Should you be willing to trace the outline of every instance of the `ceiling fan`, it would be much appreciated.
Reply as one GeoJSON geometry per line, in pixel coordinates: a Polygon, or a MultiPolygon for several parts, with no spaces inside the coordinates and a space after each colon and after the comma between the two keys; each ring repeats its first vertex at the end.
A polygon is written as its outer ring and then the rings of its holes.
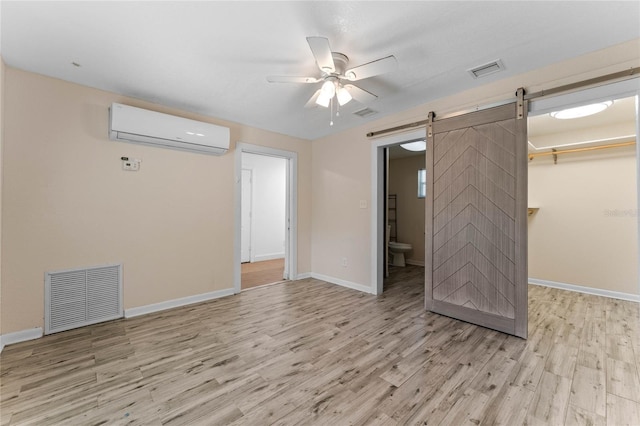
{"type": "Polygon", "coordinates": [[[376,95],[349,83],[375,76],[395,70],[397,66],[396,58],[392,55],[352,68],[347,68],[349,61],[348,57],[342,53],[332,52],[327,37],[307,37],[306,39],[322,75],[319,77],[267,76],[267,81],[271,83],[305,83],[310,84],[323,82],[321,88],[316,91],[306,104],[307,108],[317,105],[329,107],[335,97],[340,107],[353,99],[363,103],[367,103],[378,98],[376,95]]]}

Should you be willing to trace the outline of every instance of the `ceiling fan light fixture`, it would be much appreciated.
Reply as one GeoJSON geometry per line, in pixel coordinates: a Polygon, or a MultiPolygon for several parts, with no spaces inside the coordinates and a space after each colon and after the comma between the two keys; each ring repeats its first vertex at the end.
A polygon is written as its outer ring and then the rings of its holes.
{"type": "Polygon", "coordinates": [[[321,91],[315,102],[316,104],[326,108],[329,106],[331,98],[334,96],[332,96],[327,95],[322,89],[321,91]]]}
{"type": "Polygon", "coordinates": [[[584,117],[596,114],[603,111],[612,105],[614,101],[607,101],[603,102],[576,107],[558,111],[551,112],[550,116],[557,119],[571,119],[584,117]]]}
{"type": "MultiPolygon", "coordinates": [[[[328,39],[321,36],[311,36],[306,39],[317,66],[322,74],[318,77],[294,76],[267,76],[268,83],[320,83],[321,87],[315,91],[305,104],[305,108],[311,108],[317,105],[330,109],[332,120],[334,112],[337,118],[340,114],[340,107],[348,103],[353,99],[357,102],[366,104],[377,99],[376,95],[350,83],[394,71],[398,65],[396,58],[392,55],[374,60],[364,64],[349,68],[349,58],[345,54],[332,51],[328,39]]],[[[365,108],[359,116],[363,117],[365,113],[373,115],[377,112],[365,108]]],[[[333,120],[329,123],[333,126],[333,120]]]]}
{"type": "Polygon", "coordinates": [[[339,87],[336,94],[339,105],[342,106],[346,104],[352,100],[352,96],[351,95],[347,89],[343,87],[339,87]]]}
{"type": "Polygon", "coordinates": [[[335,94],[336,92],[336,86],[334,81],[330,80],[327,80],[323,83],[322,88],[322,94],[328,96],[330,100],[335,94]]]}

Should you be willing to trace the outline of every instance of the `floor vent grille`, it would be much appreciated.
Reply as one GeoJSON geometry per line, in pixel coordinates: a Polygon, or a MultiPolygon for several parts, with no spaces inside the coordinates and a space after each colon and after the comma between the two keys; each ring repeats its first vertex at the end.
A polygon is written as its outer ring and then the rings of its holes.
{"type": "Polygon", "coordinates": [[[53,272],[46,272],[45,277],[45,334],[49,334],[123,317],[122,272],[122,264],[53,272]]]}

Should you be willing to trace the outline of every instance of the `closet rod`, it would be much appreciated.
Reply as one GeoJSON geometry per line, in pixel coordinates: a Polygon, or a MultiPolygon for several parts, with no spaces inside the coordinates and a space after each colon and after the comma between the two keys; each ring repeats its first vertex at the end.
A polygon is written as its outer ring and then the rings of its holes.
{"type": "Polygon", "coordinates": [[[555,151],[536,153],[532,153],[528,154],[529,160],[533,160],[535,157],[544,156],[553,156],[563,154],[579,152],[590,151],[605,149],[622,147],[635,145],[636,144],[635,140],[630,142],[626,142],[614,144],[601,145],[597,146],[589,147],[578,148],[568,149],[560,151],[555,151]]]}
{"type": "MultiPolygon", "coordinates": [[[[560,93],[597,85],[610,82],[626,80],[632,78],[637,78],[640,73],[640,67],[635,67],[629,69],[573,83],[560,86],[553,88],[523,95],[525,100],[529,100],[545,96],[554,95],[560,93]]],[[[413,128],[426,126],[428,120],[422,120],[368,133],[365,135],[370,138],[394,132],[413,128]]],[[[497,105],[488,105],[484,107],[474,109],[474,111],[480,109],[487,109],[485,108],[497,105]]],[[[458,115],[457,113],[447,115],[447,116],[458,115]]],[[[497,104],[503,104],[508,102],[506,101],[497,104]]]]}

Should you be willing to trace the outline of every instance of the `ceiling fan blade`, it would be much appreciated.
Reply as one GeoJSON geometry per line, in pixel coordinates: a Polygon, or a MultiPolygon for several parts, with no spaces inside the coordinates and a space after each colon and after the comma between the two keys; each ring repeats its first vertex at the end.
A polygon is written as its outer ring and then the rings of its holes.
{"type": "Polygon", "coordinates": [[[377,96],[361,88],[350,84],[344,85],[344,87],[351,95],[355,100],[359,102],[364,104],[368,103],[377,99],[377,96]]]}
{"type": "Polygon", "coordinates": [[[320,94],[322,90],[323,89],[318,89],[312,96],[305,105],[304,108],[310,108],[317,107],[316,101],[320,94]]]}
{"type": "Polygon", "coordinates": [[[267,81],[271,83],[316,83],[320,81],[320,79],[313,77],[286,76],[268,76],[267,81]]]}
{"type": "Polygon", "coordinates": [[[350,69],[345,71],[345,78],[351,81],[355,81],[371,77],[393,71],[397,68],[397,59],[392,55],[387,57],[370,62],[350,69]]]}
{"type": "Polygon", "coordinates": [[[331,73],[335,72],[335,67],[329,42],[327,38],[323,37],[307,37],[306,39],[310,47],[317,64],[321,71],[327,73],[331,73]]]}

